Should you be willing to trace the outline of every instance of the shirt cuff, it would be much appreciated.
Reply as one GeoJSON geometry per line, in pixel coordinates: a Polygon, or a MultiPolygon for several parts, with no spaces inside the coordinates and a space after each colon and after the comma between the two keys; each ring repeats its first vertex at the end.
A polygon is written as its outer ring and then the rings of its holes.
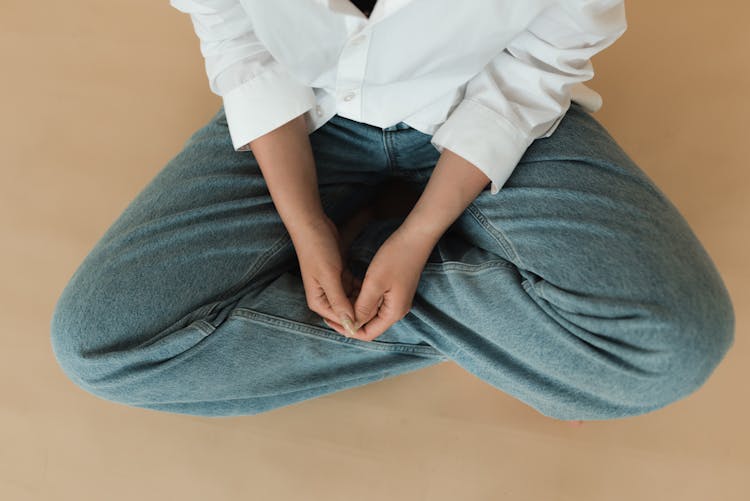
{"type": "Polygon", "coordinates": [[[459,103],[446,120],[433,134],[431,142],[441,154],[446,148],[459,155],[482,171],[491,181],[490,194],[495,195],[508,179],[534,138],[524,134],[520,129],[503,116],[496,113],[478,102],[465,98],[459,103]]]}
{"type": "Polygon", "coordinates": [[[313,108],[317,103],[313,88],[294,79],[282,66],[270,68],[244,84],[230,91],[222,96],[225,114],[233,146],[236,151],[250,151],[249,142],[271,131],[313,108]]]}

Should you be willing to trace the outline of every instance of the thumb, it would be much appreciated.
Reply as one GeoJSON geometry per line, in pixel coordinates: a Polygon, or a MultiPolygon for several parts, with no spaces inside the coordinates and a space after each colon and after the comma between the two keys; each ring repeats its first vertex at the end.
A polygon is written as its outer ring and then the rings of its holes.
{"type": "Polygon", "coordinates": [[[355,331],[353,327],[354,317],[353,307],[343,287],[342,277],[334,277],[324,285],[324,290],[332,311],[350,335],[354,335],[355,331]]]}
{"type": "Polygon", "coordinates": [[[371,278],[368,280],[369,276],[365,276],[365,279],[361,285],[359,294],[355,303],[354,308],[356,316],[356,327],[358,328],[370,321],[377,313],[384,293],[383,287],[371,278]]]}

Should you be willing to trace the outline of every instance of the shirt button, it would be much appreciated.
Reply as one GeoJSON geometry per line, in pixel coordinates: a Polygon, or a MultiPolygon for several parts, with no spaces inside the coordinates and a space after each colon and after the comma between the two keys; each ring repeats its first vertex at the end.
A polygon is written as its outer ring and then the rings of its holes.
{"type": "Polygon", "coordinates": [[[344,101],[350,101],[355,97],[355,93],[354,92],[350,92],[343,97],[344,101]]]}
{"type": "Polygon", "coordinates": [[[322,106],[318,105],[315,108],[315,109],[317,116],[322,116],[323,112],[321,107],[322,106]]]}
{"type": "Polygon", "coordinates": [[[367,35],[360,35],[351,40],[351,44],[353,45],[357,45],[362,43],[365,40],[366,36],[367,35]]]}

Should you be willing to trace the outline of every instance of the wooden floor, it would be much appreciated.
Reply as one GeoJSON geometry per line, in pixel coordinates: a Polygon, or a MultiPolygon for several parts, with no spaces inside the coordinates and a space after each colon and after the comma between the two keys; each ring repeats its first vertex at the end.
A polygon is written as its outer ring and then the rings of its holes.
{"type": "Polygon", "coordinates": [[[0,10],[1,101],[0,246],[2,324],[0,344],[0,499],[6,500],[340,500],[623,500],[737,501],[750,499],[747,475],[750,470],[749,331],[750,159],[750,68],[747,2],[731,0],[722,3],[632,0],[628,5],[629,29],[618,42],[594,59],[597,76],[590,84],[604,96],[604,108],[595,115],[683,213],[715,261],[732,293],[737,318],[736,345],[708,382],[696,393],[659,411],[635,418],[587,423],[579,428],[551,419],[491,387],[451,362],[255,416],[220,419],[177,416],[110,403],[83,392],[66,379],[54,361],[49,342],[49,318],[58,295],[87,252],[137,193],[217,109],[221,101],[209,91],[198,44],[188,17],[164,0],[38,2],[3,0],[0,10]]]}

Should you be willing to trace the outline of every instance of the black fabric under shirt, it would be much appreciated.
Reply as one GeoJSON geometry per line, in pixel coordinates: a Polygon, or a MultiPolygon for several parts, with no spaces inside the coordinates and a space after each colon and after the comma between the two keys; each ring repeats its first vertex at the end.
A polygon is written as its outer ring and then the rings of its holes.
{"type": "Polygon", "coordinates": [[[376,2],[376,0],[351,0],[354,5],[360,10],[369,18],[369,17],[376,2]]]}

